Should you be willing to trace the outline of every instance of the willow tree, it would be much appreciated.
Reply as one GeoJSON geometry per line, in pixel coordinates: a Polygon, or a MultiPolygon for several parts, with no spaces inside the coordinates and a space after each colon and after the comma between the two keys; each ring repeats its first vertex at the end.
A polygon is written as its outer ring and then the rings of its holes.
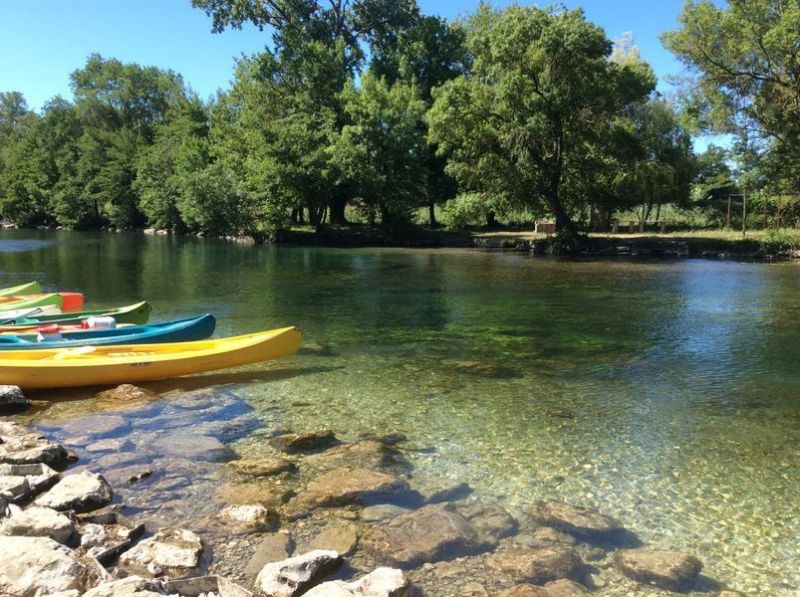
{"type": "Polygon", "coordinates": [[[469,49],[475,59],[471,73],[446,83],[434,93],[435,101],[429,117],[431,139],[439,145],[439,151],[450,158],[448,169],[458,180],[464,190],[501,194],[515,202],[534,209],[543,200],[555,218],[557,230],[574,232],[576,227],[565,204],[563,186],[568,172],[595,141],[604,124],[630,104],[646,97],[655,85],[652,73],[644,64],[620,64],[611,60],[612,44],[601,28],[587,21],[582,10],[514,6],[498,11],[483,4],[467,23],[469,49]]]}

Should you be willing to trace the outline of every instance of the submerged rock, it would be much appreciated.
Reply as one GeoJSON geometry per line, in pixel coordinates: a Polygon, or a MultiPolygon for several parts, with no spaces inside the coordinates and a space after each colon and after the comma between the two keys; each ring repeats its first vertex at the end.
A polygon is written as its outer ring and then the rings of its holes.
{"type": "Polygon", "coordinates": [[[334,433],[330,430],[292,433],[288,433],[277,436],[269,440],[269,445],[276,449],[280,450],[287,453],[293,453],[315,451],[330,448],[338,443],[334,433]]]}
{"type": "Polygon", "coordinates": [[[304,595],[308,597],[402,597],[406,595],[410,584],[408,579],[401,570],[385,567],[381,567],[353,582],[337,581],[327,582],[313,588],[304,595]]]}
{"type": "Polygon", "coordinates": [[[114,388],[99,392],[96,396],[97,399],[117,402],[123,404],[134,402],[144,402],[159,399],[158,395],[151,391],[131,384],[123,384],[114,388]]]}
{"type": "Polygon", "coordinates": [[[364,505],[369,502],[376,503],[389,500],[392,496],[408,490],[408,486],[405,482],[394,476],[367,469],[341,467],[314,478],[306,487],[305,491],[300,498],[300,502],[312,506],[331,506],[344,505],[356,503],[364,505]]]}
{"type": "Polygon", "coordinates": [[[478,533],[480,541],[487,544],[496,544],[500,539],[514,534],[517,530],[517,522],[506,510],[499,506],[476,503],[457,506],[457,511],[471,523],[478,533]]]}
{"type": "Polygon", "coordinates": [[[92,415],[79,418],[62,426],[62,432],[70,434],[79,434],[88,436],[91,438],[102,438],[122,434],[130,429],[130,423],[120,415],[92,415]]]}
{"type": "Polygon", "coordinates": [[[83,564],[78,561],[72,551],[52,539],[45,537],[10,537],[0,536],[0,595],[13,595],[17,597],[34,597],[72,590],[82,590],[87,571],[83,564]]]}
{"type": "Polygon", "coordinates": [[[232,451],[220,441],[214,437],[190,432],[174,432],[159,438],[153,442],[154,448],[166,455],[177,456],[191,460],[220,460],[232,456],[232,451]]]}
{"type": "Polygon", "coordinates": [[[615,553],[615,561],[618,568],[628,577],[643,583],[649,583],[673,591],[680,591],[689,588],[696,580],[702,568],[702,562],[694,556],[677,552],[665,551],[653,551],[645,549],[624,549],[615,553]]]}
{"type": "Polygon", "coordinates": [[[350,444],[342,445],[308,457],[304,460],[304,464],[316,469],[328,470],[341,467],[375,469],[380,469],[397,463],[401,460],[396,452],[383,443],[372,440],[365,440],[350,444]]]}
{"type": "Polygon", "coordinates": [[[301,594],[318,582],[323,577],[336,571],[342,562],[342,558],[337,552],[328,550],[316,550],[277,562],[270,563],[263,567],[256,578],[255,585],[257,593],[269,597],[291,597],[301,594]]]}
{"type": "Polygon", "coordinates": [[[25,396],[21,389],[17,386],[11,385],[0,385],[0,413],[18,412],[29,408],[31,403],[25,396]]]}
{"type": "Polygon", "coordinates": [[[478,531],[467,519],[457,512],[453,504],[436,504],[427,506],[397,517],[387,524],[373,528],[364,533],[361,542],[364,549],[374,554],[383,561],[387,561],[404,568],[414,567],[423,563],[450,559],[478,551],[483,547],[478,531]]]}
{"type": "Polygon", "coordinates": [[[112,489],[102,475],[84,471],[80,473],[65,476],[46,493],[38,497],[34,502],[38,505],[48,507],[57,510],[73,510],[79,513],[91,511],[110,503],[112,499],[112,489]]]}
{"type": "Polygon", "coordinates": [[[265,507],[259,504],[247,504],[245,505],[230,505],[223,508],[217,515],[220,520],[228,525],[246,530],[255,531],[268,529],[275,516],[265,507]]]}
{"type": "Polygon", "coordinates": [[[198,568],[200,555],[203,549],[203,544],[199,536],[186,529],[177,528],[162,531],[151,537],[140,542],[132,548],[121,555],[119,559],[119,567],[134,573],[152,577],[164,575],[176,578],[186,577],[198,568]]]}
{"type": "Polygon", "coordinates": [[[588,537],[596,537],[624,531],[624,527],[615,519],[601,513],[597,510],[554,501],[542,501],[537,505],[536,518],[541,524],[565,531],[577,536],[588,537]]]}
{"type": "Polygon", "coordinates": [[[335,551],[344,556],[351,554],[355,549],[359,539],[357,528],[353,523],[343,523],[326,527],[307,544],[300,551],[306,551],[322,549],[330,549],[335,551]]]}
{"type": "Polygon", "coordinates": [[[34,537],[48,537],[60,543],[67,543],[72,536],[75,529],[73,522],[65,515],[53,509],[45,507],[32,506],[0,522],[0,535],[8,535],[34,537]]]}
{"type": "Polygon", "coordinates": [[[548,590],[542,586],[530,584],[521,584],[515,585],[506,589],[499,594],[498,597],[552,597],[548,590]]]}
{"type": "Polygon", "coordinates": [[[296,470],[296,466],[294,462],[281,457],[266,457],[264,458],[245,459],[232,461],[228,464],[237,472],[244,475],[248,475],[258,477],[272,476],[287,472],[292,472],[296,470]]]}
{"type": "Polygon", "coordinates": [[[498,597],[583,597],[591,594],[585,587],[573,581],[565,579],[550,582],[543,586],[530,584],[527,583],[515,585],[501,592],[498,597]]]}
{"type": "Polygon", "coordinates": [[[292,541],[290,534],[277,532],[278,533],[268,533],[263,535],[261,541],[245,567],[244,574],[248,581],[252,581],[266,564],[286,559],[289,555],[292,541]]]}
{"type": "Polygon", "coordinates": [[[494,554],[488,560],[489,566],[502,574],[503,578],[517,582],[527,582],[538,584],[555,580],[569,578],[575,575],[582,566],[581,559],[573,547],[560,545],[539,547],[505,551],[494,554]]]}

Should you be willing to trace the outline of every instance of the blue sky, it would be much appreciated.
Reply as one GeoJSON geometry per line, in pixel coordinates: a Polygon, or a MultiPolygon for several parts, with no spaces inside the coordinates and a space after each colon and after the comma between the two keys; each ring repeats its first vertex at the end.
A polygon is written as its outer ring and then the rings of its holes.
{"type": "MultiPolygon", "coordinates": [[[[260,51],[270,35],[253,27],[214,35],[210,33],[210,20],[202,11],[192,8],[189,0],[0,0],[0,91],[17,90],[24,93],[31,107],[39,109],[45,101],[58,93],[70,98],[68,74],[83,65],[89,53],[98,52],[104,56],[172,69],[183,75],[186,82],[204,98],[227,86],[232,76],[235,55],[260,51]]],[[[650,62],[659,77],[661,91],[669,91],[666,75],[680,72],[681,66],[660,44],[658,36],[662,31],[674,28],[683,0],[568,0],[563,3],[570,7],[583,6],[589,19],[604,27],[610,39],[631,31],[643,57],[650,62]]],[[[418,0],[423,12],[453,19],[470,13],[478,4],[478,0],[418,0]]],[[[497,7],[511,2],[495,1],[497,7]]]]}

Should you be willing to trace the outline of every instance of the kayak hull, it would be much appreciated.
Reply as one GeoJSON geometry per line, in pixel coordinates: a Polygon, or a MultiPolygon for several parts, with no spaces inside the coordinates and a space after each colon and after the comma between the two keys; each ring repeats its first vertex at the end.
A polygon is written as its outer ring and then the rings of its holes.
{"type": "Polygon", "coordinates": [[[34,281],[16,286],[0,289],[0,296],[15,296],[31,294],[41,293],[41,286],[38,281],[34,281]]]}
{"type": "Polygon", "coordinates": [[[0,351],[15,350],[34,350],[68,348],[83,346],[96,346],[165,343],[203,340],[210,337],[214,332],[216,321],[212,315],[207,315],[141,326],[132,326],[109,329],[93,330],[92,329],[62,332],[60,339],[37,341],[37,334],[14,334],[0,335],[0,351]]]}
{"type": "Polygon", "coordinates": [[[134,383],[169,378],[222,369],[289,356],[296,353],[300,346],[301,334],[295,327],[288,327],[255,334],[195,342],[113,347],[82,347],[77,349],[10,351],[0,353],[0,383],[16,385],[27,390],[134,383]]]}
{"type": "Polygon", "coordinates": [[[34,330],[41,325],[53,323],[61,325],[75,325],[91,316],[112,316],[118,324],[126,324],[141,325],[148,322],[152,308],[146,301],[115,309],[105,309],[75,312],[67,314],[41,315],[20,320],[13,324],[0,325],[0,332],[13,332],[18,333],[22,330],[34,330]]]}
{"type": "Polygon", "coordinates": [[[6,310],[11,309],[15,310],[32,307],[49,306],[55,306],[61,308],[62,311],[74,311],[81,308],[84,302],[84,296],[82,293],[68,292],[58,292],[56,293],[50,293],[36,294],[21,296],[4,296],[0,297],[0,309],[6,310]]]}

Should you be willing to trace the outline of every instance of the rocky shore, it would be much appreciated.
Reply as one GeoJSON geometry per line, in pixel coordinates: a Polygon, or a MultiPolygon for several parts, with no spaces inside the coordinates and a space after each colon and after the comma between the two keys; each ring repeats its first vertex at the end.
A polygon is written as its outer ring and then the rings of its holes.
{"type": "MultiPolygon", "coordinates": [[[[482,501],[466,484],[417,479],[405,455],[414,448],[401,433],[365,434],[346,443],[329,430],[297,431],[263,430],[264,450],[257,456],[236,453],[198,427],[193,434],[180,431],[148,442],[156,448],[177,449],[182,455],[163,465],[139,461],[129,455],[131,422],[117,414],[100,414],[69,432],[83,432],[81,461],[65,446],[31,428],[11,421],[0,422],[0,595],[84,595],[94,596],[213,595],[226,597],[307,595],[312,597],[491,596],[668,595],[693,592],[730,596],[739,594],[702,575],[702,562],[693,554],[677,553],[664,546],[645,546],[623,522],[595,510],[531,495],[529,512],[513,516],[500,505],[482,501]],[[147,501],[166,502],[171,492],[192,490],[193,476],[213,475],[216,489],[213,504],[198,504],[190,523],[173,524],[148,516],[147,501]]],[[[124,386],[108,392],[104,398],[133,405],[155,399],[147,390],[124,386]]],[[[200,398],[189,396],[180,408],[207,408],[200,398]]]]}

